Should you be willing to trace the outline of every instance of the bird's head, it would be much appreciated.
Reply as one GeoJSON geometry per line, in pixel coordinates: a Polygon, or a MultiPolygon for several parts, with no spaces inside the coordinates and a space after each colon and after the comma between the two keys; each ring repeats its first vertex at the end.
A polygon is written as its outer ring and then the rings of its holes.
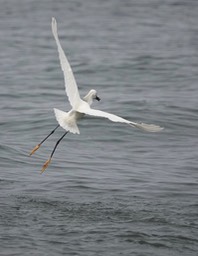
{"type": "Polygon", "coordinates": [[[100,99],[97,94],[97,91],[93,89],[92,88],[84,98],[85,102],[86,101],[90,106],[95,98],[97,101],[100,101],[100,99]]]}

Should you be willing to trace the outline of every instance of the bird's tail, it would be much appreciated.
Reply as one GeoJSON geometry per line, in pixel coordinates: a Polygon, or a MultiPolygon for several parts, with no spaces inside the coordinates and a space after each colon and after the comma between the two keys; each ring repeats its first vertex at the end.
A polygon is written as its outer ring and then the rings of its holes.
{"type": "Polygon", "coordinates": [[[61,127],[67,131],[68,131],[75,134],[80,134],[78,127],[75,120],[68,115],[68,113],[58,109],[54,108],[55,116],[57,121],[61,127]]]}
{"type": "Polygon", "coordinates": [[[164,128],[157,125],[152,124],[138,123],[135,123],[131,124],[132,126],[140,129],[145,131],[152,132],[158,132],[164,129],[164,128]]]}

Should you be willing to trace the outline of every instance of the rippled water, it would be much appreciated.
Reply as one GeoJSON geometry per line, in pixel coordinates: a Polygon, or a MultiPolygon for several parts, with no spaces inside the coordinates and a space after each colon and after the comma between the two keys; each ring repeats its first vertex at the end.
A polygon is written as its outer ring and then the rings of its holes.
{"type": "Polygon", "coordinates": [[[198,144],[197,131],[198,117],[198,2],[194,0],[184,1],[174,0],[162,1],[102,0],[38,1],[29,0],[7,1],[2,0],[0,14],[0,57],[1,61],[0,76],[1,85],[0,102],[1,111],[0,176],[0,255],[134,255],[138,256],[147,255],[197,255],[198,245],[198,222],[197,218],[198,206],[198,176],[197,172],[198,144]],[[96,89],[102,100],[93,107],[111,112],[132,120],[158,124],[166,128],[163,132],[155,134],[145,133],[127,126],[95,118],[88,118],[79,123],[81,136],[67,135],[58,147],[51,164],[44,174],[40,175],[41,167],[48,157],[55,143],[64,131],[60,129],[50,138],[31,159],[28,155],[31,149],[38,143],[57,125],[53,112],[53,106],[67,111],[70,107],[64,93],[64,84],[56,47],[50,25],[52,15],[57,19],[61,43],[72,65],[81,95],[85,95],[91,88],[96,89]]]}

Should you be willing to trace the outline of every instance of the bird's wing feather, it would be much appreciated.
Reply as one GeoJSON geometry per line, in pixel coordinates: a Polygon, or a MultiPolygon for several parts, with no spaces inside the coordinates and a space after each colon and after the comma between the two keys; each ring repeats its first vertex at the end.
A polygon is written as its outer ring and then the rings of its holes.
{"type": "Polygon", "coordinates": [[[78,111],[85,114],[93,116],[102,117],[106,118],[114,122],[119,122],[128,124],[133,127],[140,128],[138,129],[144,130],[150,132],[157,132],[162,130],[163,128],[159,126],[151,124],[139,123],[133,122],[125,119],[116,115],[106,112],[99,110],[93,109],[87,106],[84,108],[79,108],[78,111]]]}
{"type": "Polygon", "coordinates": [[[64,76],[65,86],[65,90],[68,97],[70,103],[73,108],[76,109],[80,102],[81,101],[78,89],[73,73],[70,65],[62,48],[58,37],[57,28],[57,23],[55,18],[52,18],[52,32],[53,34],[57,45],[59,56],[61,66],[64,76]]]}
{"type": "Polygon", "coordinates": [[[114,122],[118,122],[130,124],[131,122],[123,118],[113,114],[103,111],[90,108],[88,110],[87,108],[84,112],[84,113],[92,116],[103,117],[108,119],[114,122]]]}

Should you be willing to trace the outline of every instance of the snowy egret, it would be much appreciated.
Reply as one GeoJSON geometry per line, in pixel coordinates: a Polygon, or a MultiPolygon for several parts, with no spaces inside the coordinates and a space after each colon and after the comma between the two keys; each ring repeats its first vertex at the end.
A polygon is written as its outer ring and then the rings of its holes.
{"type": "Polygon", "coordinates": [[[102,111],[94,109],[90,107],[94,99],[99,101],[100,99],[97,94],[96,90],[93,89],[89,91],[87,95],[82,99],[80,97],[77,85],[70,65],[61,46],[58,35],[57,30],[57,23],[55,18],[52,18],[52,32],[56,42],[58,50],[61,68],[63,72],[65,85],[65,90],[72,108],[69,112],[65,112],[61,110],[54,108],[55,116],[58,124],[54,130],[52,130],[50,134],[46,137],[31,151],[30,156],[34,153],[48,137],[52,135],[58,127],[61,127],[66,130],[66,131],[58,141],[57,141],[49,158],[45,163],[42,168],[41,173],[43,173],[48,166],[57,147],[60,142],[66,135],[69,132],[76,134],[80,134],[79,129],[77,125],[77,121],[85,115],[87,115],[106,118],[114,122],[119,122],[128,124],[133,127],[134,127],[150,132],[157,132],[162,130],[163,128],[157,125],[152,124],[138,123],[130,121],[116,115],[112,114],[102,111]]]}

